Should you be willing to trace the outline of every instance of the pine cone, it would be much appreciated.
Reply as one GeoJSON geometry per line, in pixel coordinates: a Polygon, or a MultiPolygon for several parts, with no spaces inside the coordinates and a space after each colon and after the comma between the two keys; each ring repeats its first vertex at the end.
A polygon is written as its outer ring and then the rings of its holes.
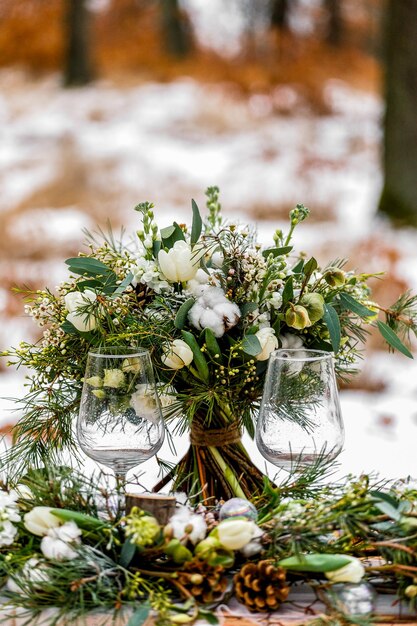
{"type": "Polygon", "coordinates": [[[287,597],[289,593],[289,587],[286,583],[286,573],[284,569],[275,566],[271,560],[262,560],[257,563],[252,562],[244,564],[241,569],[234,577],[234,589],[236,598],[247,607],[250,611],[257,612],[266,612],[276,610],[287,597]]]}
{"type": "Polygon", "coordinates": [[[227,579],[224,573],[224,568],[220,566],[211,566],[205,561],[194,559],[185,564],[183,569],[178,572],[177,581],[188,590],[199,603],[204,604],[208,604],[220,600],[227,587],[227,579]]]}
{"type": "Polygon", "coordinates": [[[135,289],[136,294],[137,298],[137,302],[136,303],[139,308],[144,308],[149,300],[151,300],[154,294],[154,292],[145,285],[138,283],[135,289]]]}

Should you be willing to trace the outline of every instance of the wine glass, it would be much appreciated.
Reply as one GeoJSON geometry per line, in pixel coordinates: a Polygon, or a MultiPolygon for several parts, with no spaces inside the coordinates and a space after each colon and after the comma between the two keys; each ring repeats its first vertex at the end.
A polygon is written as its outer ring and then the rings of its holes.
{"type": "Polygon", "coordinates": [[[262,400],[256,430],[256,443],[262,455],[275,465],[290,472],[313,464],[323,458],[332,460],[341,452],[344,440],[344,429],[334,369],[332,354],[321,350],[295,349],[280,349],[271,354],[269,361],[262,400]]]}
{"type": "Polygon", "coordinates": [[[77,437],[81,448],[87,456],[115,471],[117,485],[125,485],[127,472],[138,464],[142,463],[157,453],[164,440],[164,425],[149,351],[141,348],[107,347],[98,348],[88,353],[84,382],[77,425],[77,437]]]}

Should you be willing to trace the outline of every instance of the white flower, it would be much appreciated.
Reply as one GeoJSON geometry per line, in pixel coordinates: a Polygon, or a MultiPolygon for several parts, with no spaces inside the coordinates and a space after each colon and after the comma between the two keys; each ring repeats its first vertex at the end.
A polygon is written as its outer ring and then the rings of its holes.
{"type": "Polygon", "coordinates": [[[271,295],[269,299],[267,300],[267,304],[272,308],[276,310],[277,310],[281,307],[282,303],[282,295],[280,292],[276,291],[271,294],[271,295]]]}
{"type": "Polygon", "coordinates": [[[103,386],[113,388],[120,388],[125,382],[125,375],[118,367],[113,369],[105,369],[104,372],[103,386]]]}
{"type": "Polygon", "coordinates": [[[51,528],[55,528],[59,526],[60,522],[59,518],[51,513],[52,508],[39,506],[34,508],[24,516],[24,527],[30,532],[38,536],[45,536],[51,528]]]}
{"type": "Polygon", "coordinates": [[[254,537],[258,527],[253,521],[245,519],[230,519],[220,522],[216,529],[218,538],[220,542],[226,549],[235,550],[240,550],[250,542],[254,537]]]}
{"type": "Polygon", "coordinates": [[[295,334],[291,333],[287,333],[279,336],[279,341],[281,348],[286,349],[300,349],[303,345],[303,341],[301,337],[295,334]]]}
{"type": "Polygon", "coordinates": [[[222,337],[226,331],[236,325],[241,316],[239,307],[227,299],[223,291],[217,287],[207,287],[191,308],[188,315],[191,324],[199,330],[209,328],[217,338],[222,337]]]}
{"type": "Polygon", "coordinates": [[[74,521],[69,521],[58,527],[49,530],[47,535],[52,537],[57,538],[68,543],[76,541],[78,542],[82,534],[82,532],[74,521]]]}
{"type": "Polygon", "coordinates": [[[6,584],[7,589],[12,592],[27,595],[26,591],[27,583],[31,583],[31,585],[37,588],[42,588],[45,582],[48,582],[49,577],[46,571],[46,566],[40,562],[37,558],[31,557],[25,564],[22,569],[17,575],[18,576],[9,577],[6,584]]]}
{"type": "Polygon", "coordinates": [[[66,309],[67,307],[68,313],[66,319],[75,326],[75,328],[81,332],[87,332],[93,330],[97,324],[96,318],[92,315],[84,311],[86,307],[97,299],[97,295],[92,291],[87,289],[83,292],[79,292],[77,291],[66,294],[64,298],[66,309]]]}
{"type": "Polygon", "coordinates": [[[180,506],[170,520],[169,525],[172,529],[174,538],[180,540],[187,536],[188,539],[195,545],[206,537],[207,525],[203,516],[192,512],[185,506],[180,506]]]}
{"type": "Polygon", "coordinates": [[[0,490],[0,525],[2,521],[16,522],[20,521],[20,516],[18,508],[17,501],[19,497],[19,493],[16,491],[12,491],[8,492],[4,490],[0,490]]]}
{"type": "Polygon", "coordinates": [[[73,521],[70,521],[56,528],[51,528],[48,532],[47,536],[43,537],[41,544],[41,551],[46,558],[60,561],[65,560],[72,560],[78,556],[77,552],[72,548],[70,544],[79,544],[80,542],[81,531],[73,521]]]}
{"type": "Polygon", "coordinates": [[[182,282],[190,280],[196,275],[198,267],[200,263],[201,253],[197,253],[184,241],[177,241],[174,245],[168,252],[161,250],[158,255],[158,261],[162,272],[168,281],[173,282],[182,282]]]}
{"type": "Polygon", "coordinates": [[[203,269],[199,268],[196,273],[193,279],[189,280],[187,284],[186,292],[196,297],[199,297],[207,287],[210,275],[206,273],[203,269]]]}
{"type": "Polygon", "coordinates": [[[261,541],[261,539],[264,535],[264,531],[256,525],[256,529],[252,539],[240,550],[241,554],[246,558],[250,558],[261,552],[263,548],[261,541]]]}
{"type": "Polygon", "coordinates": [[[16,527],[8,520],[0,521],[0,547],[12,545],[18,532],[16,527]]]}
{"type": "Polygon", "coordinates": [[[141,257],[137,259],[137,260],[135,265],[129,268],[133,275],[132,283],[134,287],[139,283],[143,284],[147,286],[158,294],[163,291],[172,290],[172,288],[164,278],[161,273],[159,268],[153,260],[149,260],[141,257]]]}
{"type": "Polygon", "coordinates": [[[124,359],[122,363],[122,367],[121,368],[123,372],[136,374],[140,372],[141,367],[140,358],[138,357],[129,357],[125,359],[124,359]]]}
{"type": "Polygon", "coordinates": [[[161,355],[161,360],[164,365],[170,369],[177,370],[189,365],[193,359],[193,352],[186,342],[180,339],[175,339],[172,343],[164,347],[162,357],[161,355]]]}
{"type": "Polygon", "coordinates": [[[85,380],[85,382],[89,384],[90,386],[99,388],[103,386],[103,381],[101,377],[97,376],[92,376],[85,380]]]}
{"type": "Polygon", "coordinates": [[[350,562],[346,565],[336,570],[325,572],[325,576],[333,583],[345,582],[356,583],[360,582],[365,573],[365,569],[360,560],[354,557],[350,557],[350,562]]]}
{"type": "Polygon", "coordinates": [[[40,548],[43,554],[47,559],[60,561],[67,560],[72,560],[78,556],[76,551],[67,543],[59,539],[48,536],[46,536],[42,539],[40,548]]]}
{"type": "Polygon", "coordinates": [[[160,416],[155,389],[150,388],[147,384],[139,384],[136,386],[136,390],[132,395],[130,401],[130,405],[134,410],[137,416],[138,416],[154,423],[158,422],[160,416]]]}
{"type": "Polygon", "coordinates": [[[264,327],[259,330],[255,335],[260,343],[262,350],[255,358],[260,361],[267,360],[272,352],[278,348],[278,339],[275,335],[274,329],[270,327],[264,327]]]}
{"type": "Polygon", "coordinates": [[[211,259],[212,265],[217,268],[221,268],[224,262],[224,256],[222,252],[220,251],[215,251],[212,256],[211,259]]]}

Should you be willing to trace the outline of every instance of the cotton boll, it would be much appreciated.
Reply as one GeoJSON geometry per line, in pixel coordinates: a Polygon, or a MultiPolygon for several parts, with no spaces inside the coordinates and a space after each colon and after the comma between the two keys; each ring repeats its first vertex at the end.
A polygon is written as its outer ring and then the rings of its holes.
{"type": "Polygon", "coordinates": [[[225,330],[229,330],[231,328],[236,325],[240,318],[240,311],[239,307],[235,304],[225,299],[224,301],[217,304],[213,307],[213,311],[223,318],[225,330]]]}
{"type": "Polygon", "coordinates": [[[224,323],[222,317],[220,316],[214,311],[210,309],[204,309],[201,314],[199,320],[198,324],[200,329],[208,328],[212,331],[216,338],[222,337],[225,331],[224,323]]]}

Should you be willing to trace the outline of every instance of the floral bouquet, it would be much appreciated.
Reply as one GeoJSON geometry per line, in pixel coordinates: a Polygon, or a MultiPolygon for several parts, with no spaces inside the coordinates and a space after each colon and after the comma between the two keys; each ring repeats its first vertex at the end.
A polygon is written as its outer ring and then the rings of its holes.
{"type": "Polygon", "coordinates": [[[128,626],[143,624],[152,609],[159,626],[190,623],[199,617],[214,625],[217,621],[212,609],[232,594],[252,612],[276,611],[289,596],[291,585],[303,580],[310,584],[316,595],[328,605],[331,615],[317,620],[317,624],[364,624],[372,611],[374,592],[369,583],[408,598],[413,606],[417,596],[415,556],[417,547],[415,524],[417,492],[414,483],[404,482],[389,486],[365,476],[330,484],[322,479],[333,466],[322,464],[286,480],[276,487],[265,483],[265,504],[258,510],[252,503],[235,498],[213,508],[178,506],[168,520],[162,521],[136,506],[123,513],[115,505],[118,496],[109,487],[104,476],[86,477],[66,467],[47,467],[30,471],[16,483],[0,484],[0,586],[2,590],[1,616],[9,612],[29,624],[45,623],[41,610],[55,607],[48,623],[72,622],[92,611],[106,611],[108,616],[101,615],[100,623],[108,623],[119,616],[131,615],[128,626]],[[346,596],[342,618],[340,604],[332,600],[342,588],[346,596]]]}
{"type": "MultiPolygon", "coordinates": [[[[72,430],[73,419],[78,410],[88,350],[98,346],[140,346],[151,351],[166,420],[176,419],[179,434],[190,433],[190,449],[156,488],[160,488],[173,478],[175,490],[184,490],[191,498],[208,502],[213,498],[254,497],[261,495],[264,476],[252,463],[240,439],[244,427],[253,437],[255,416],[258,409],[269,355],[278,348],[300,348],[334,351],[339,376],[352,374],[360,347],[370,327],[376,326],[390,346],[412,357],[402,338],[411,331],[416,332],[416,297],[405,294],[390,309],[384,309],[372,300],[367,282],[371,275],[344,270],[344,261],[334,260],[320,268],[316,260],[295,254],[291,241],[295,227],[308,217],[308,209],[301,204],[291,211],[288,233],[277,230],[269,247],[261,247],[252,228],[222,220],[217,187],[207,189],[207,216],[203,221],[196,203],[192,201],[192,227],[176,223],[161,229],[155,222],[151,203],[142,203],[135,208],[141,219],[140,229],[128,241],[117,241],[113,235],[88,238],[89,251],[66,261],[71,275],[53,294],[49,289],[28,294],[27,312],[44,330],[40,344],[23,343],[7,353],[12,364],[30,367],[29,388],[23,403],[24,413],[14,430],[14,444],[5,459],[24,466],[58,459],[62,448],[77,449],[72,430]],[[377,319],[381,311],[386,320],[377,319]]],[[[115,393],[125,374],[112,371],[107,382],[115,393]]],[[[105,381],[91,381],[97,395],[105,395],[105,381]]]]}

